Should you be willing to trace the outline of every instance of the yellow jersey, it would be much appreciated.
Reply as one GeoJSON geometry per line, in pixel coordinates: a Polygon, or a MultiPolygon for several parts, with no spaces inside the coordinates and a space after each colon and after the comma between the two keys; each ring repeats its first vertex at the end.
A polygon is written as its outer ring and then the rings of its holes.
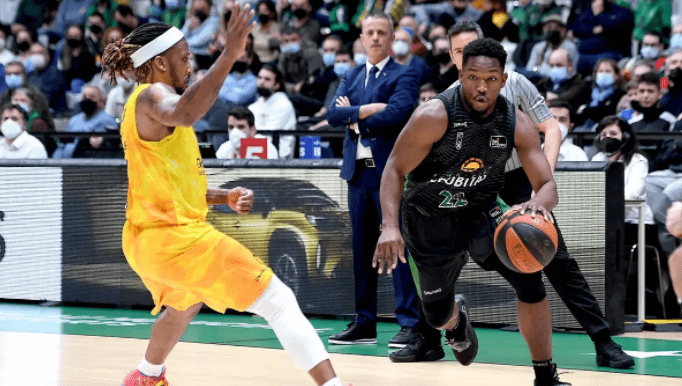
{"type": "Polygon", "coordinates": [[[144,140],[139,137],[136,118],[136,107],[138,95],[152,84],[139,84],[124,106],[120,131],[125,154],[129,182],[126,215],[128,221],[139,227],[169,226],[205,222],[208,208],[206,199],[207,189],[207,182],[195,132],[192,127],[177,126],[171,135],[157,142],[144,140]]]}

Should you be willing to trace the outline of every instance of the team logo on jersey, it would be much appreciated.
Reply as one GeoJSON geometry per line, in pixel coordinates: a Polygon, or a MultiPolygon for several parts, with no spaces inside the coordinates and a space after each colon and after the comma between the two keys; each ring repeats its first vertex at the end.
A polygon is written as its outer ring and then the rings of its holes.
{"type": "Polygon", "coordinates": [[[502,215],[502,211],[500,206],[496,206],[496,207],[489,211],[490,217],[494,219],[496,222],[498,226],[502,221],[503,220],[501,216],[502,215]]]}
{"type": "Polygon", "coordinates": [[[490,139],[490,147],[495,148],[506,148],[507,146],[507,140],[505,136],[501,135],[492,135],[490,139]]]}
{"type": "Polygon", "coordinates": [[[456,144],[455,146],[457,150],[460,150],[462,146],[463,138],[463,132],[457,132],[456,139],[456,144]]]}
{"type": "Polygon", "coordinates": [[[484,167],[484,164],[482,160],[478,158],[472,157],[467,160],[462,164],[461,169],[462,171],[470,173],[478,170],[484,167]]]}

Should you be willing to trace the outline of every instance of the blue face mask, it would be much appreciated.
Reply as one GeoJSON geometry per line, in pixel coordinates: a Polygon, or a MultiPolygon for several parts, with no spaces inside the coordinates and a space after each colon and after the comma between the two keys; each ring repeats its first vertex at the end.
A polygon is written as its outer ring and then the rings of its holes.
{"type": "Polygon", "coordinates": [[[595,80],[598,87],[603,88],[608,88],[614,85],[614,78],[613,74],[607,73],[598,73],[595,80]]]}
{"type": "Polygon", "coordinates": [[[365,64],[368,58],[366,54],[355,54],[354,57],[354,61],[356,62],[357,66],[361,66],[365,64]]]}
{"type": "Polygon", "coordinates": [[[323,61],[326,67],[331,67],[334,65],[336,54],[334,53],[324,53],[323,56],[323,61]]]}
{"type": "Polygon", "coordinates": [[[24,103],[20,103],[19,106],[28,113],[30,113],[30,109],[29,105],[28,105],[24,103]]]}
{"type": "Polygon", "coordinates": [[[291,42],[293,43],[288,43],[283,45],[281,48],[281,52],[284,54],[296,54],[300,52],[301,46],[301,44],[297,42],[291,42]]]}
{"type": "Polygon", "coordinates": [[[5,77],[5,81],[8,87],[11,88],[16,88],[20,87],[23,83],[23,78],[21,75],[17,74],[6,74],[5,77]]]}
{"type": "Polygon", "coordinates": [[[335,63],[334,66],[334,71],[336,75],[340,78],[344,76],[351,68],[351,64],[349,63],[335,63]]]}
{"type": "Polygon", "coordinates": [[[657,48],[650,46],[643,46],[641,50],[641,54],[643,58],[649,59],[653,59],[658,58],[659,54],[659,50],[657,48]]]}
{"type": "Polygon", "coordinates": [[[562,82],[567,79],[568,76],[566,67],[554,67],[550,69],[549,74],[548,74],[554,84],[558,84],[562,82]]]}
{"type": "Polygon", "coordinates": [[[676,33],[671,36],[670,43],[670,47],[673,48],[682,47],[682,33],[676,33]]]}

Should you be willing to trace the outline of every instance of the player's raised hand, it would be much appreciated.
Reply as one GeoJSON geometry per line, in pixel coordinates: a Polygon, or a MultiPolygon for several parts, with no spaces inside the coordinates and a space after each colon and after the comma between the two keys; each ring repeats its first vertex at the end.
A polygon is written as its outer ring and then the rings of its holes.
{"type": "Polygon", "coordinates": [[[245,52],[247,39],[249,35],[256,26],[256,22],[252,21],[254,16],[254,11],[250,9],[249,5],[244,6],[241,10],[239,3],[235,2],[234,7],[233,5],[231,16],[227,24],[224,32],[224,36],[226,43],[225,49],[229,54],[235,58],[237,58],[245,52]]]}
{"type": "Polygon", "coordinates": [[[241,187],[237,187],[230,190],[228,194],[228,203],[231,208],[236,212],[240,214],[248,214],[253,204],[254,199],[254,195],[252,190],[241,187]]]}
{"type": "Polygon", "coordinates": [[[399,258],[401,262],[406,263],[406,260],[404,254],[404,242],[399,229],[397,228],[391,228],[383,229],[377,244],[373,258],[372,265],[376,269],[378,265],[378,273],[381,274],[386,266],[386,274],[389,274],[396,268],[399,258]]]}

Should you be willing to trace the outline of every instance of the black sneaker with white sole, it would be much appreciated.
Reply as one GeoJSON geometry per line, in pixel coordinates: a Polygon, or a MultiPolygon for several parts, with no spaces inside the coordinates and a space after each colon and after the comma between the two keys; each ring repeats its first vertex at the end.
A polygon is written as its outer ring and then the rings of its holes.
{"type": "Polygon", "coordinates": [[[346,345],[359,344],[376,344],[377,341],[376,326],[364,326],[354,321],[349,323],[347,328],[343,332],[331,336],[328,340],[329,343],[334,344],[346,345]]]}
{"type": "Polygon", "coordinates": [[[459,308],[459,322],[466,321],[466,328],[465,333],[461,336],[456,336],[453,330],[445,330],[445,336],[449,345],[452,349],[455,356],[459,363],[465,366],[470,365],[474,360],[478,351],[478,340],[475,332],[471,325],[468,310],[468,303],[466,297],[463,295],[456,295],[455,299],[459,308]]]}
{"type": "Polygon", "coordinates": [[[415,333],[409,343],[403,348],[390,354],[389,359],[393,362],[413,362],[436,361],[444,358],[445,354],[443,349],[440,335],[432,337],[433,338],[427,340],[421,333],[415,333]]]}

